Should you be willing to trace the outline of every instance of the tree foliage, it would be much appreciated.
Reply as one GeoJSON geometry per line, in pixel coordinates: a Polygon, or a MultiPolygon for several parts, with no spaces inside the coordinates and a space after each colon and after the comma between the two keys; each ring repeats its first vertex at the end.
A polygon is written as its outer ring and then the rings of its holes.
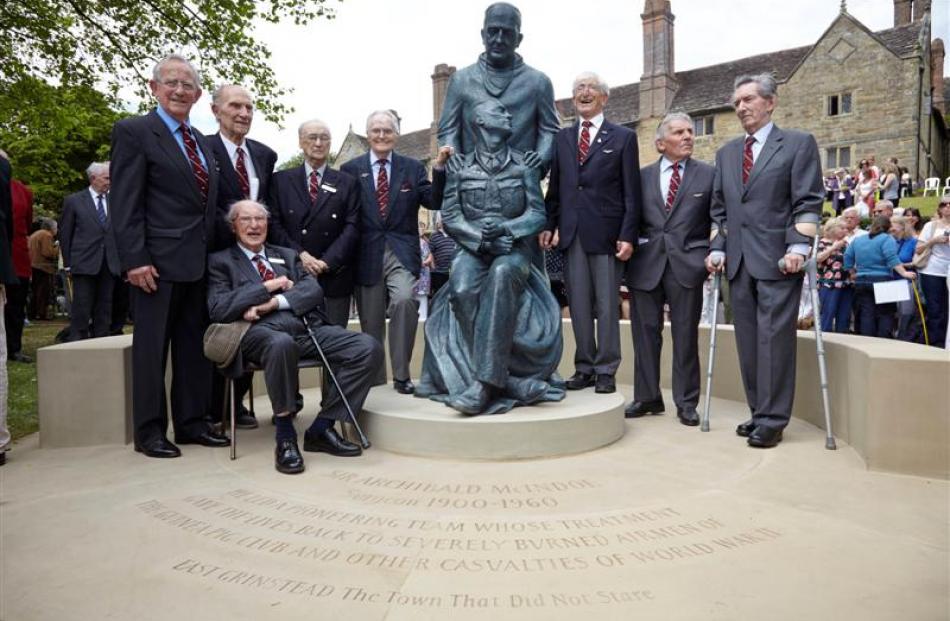
{"type": "Polygon", "coordinates": [[[60,211],[63,197],[85,186],[87,182],[84,171],[90,163],[108,157],[111,127],[122,115],[111,108],[107,97],[88,86],[55,87],[35,78],[27,77],[0,89],[0,145],[10,156],[14,177],[27,183],[34,192],[36,214],[55,215],[60,211]]]}
{"type": "Polygon", "coordinates": [[[220,80],[244,84],[255,90],[257,106],[269,120],[279,122],[292,110],[280,101],[287,91],[279,86],[269,62],[270,50],[253,36],[254,22],[276,23],[286,19],[297,25],[304,25],[317,18],[334,18],[333,9],[323,6],[328,0],[6,0],[0,3],[0,75],[0,90],[31,76],[62,85],[97,85],[115,99],[132,84],[139,99],[147,101],[147,75],[155,62],[169,53],[178,52],[194,59],[205,77],[205,87],[220,80]]]}

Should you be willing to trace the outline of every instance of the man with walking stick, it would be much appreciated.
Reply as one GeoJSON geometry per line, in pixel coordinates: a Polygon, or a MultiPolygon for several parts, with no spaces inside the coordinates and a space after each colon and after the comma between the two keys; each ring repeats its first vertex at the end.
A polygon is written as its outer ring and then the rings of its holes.
{"type": "MultiPolygon", "coordinates": [[[[361,446],[346,441],[335,431],[334,422],[347,419],[347,400],[356,413],[361,409],[382,359],[382,347],[374,338],[330,324],[325,316],[323,292],[316,279],[304,270],[295,250],[266,244],[269,214],[263,204],[245,199],[234,204],[227,215],[238,242],[229,248],[210,255],[208,269],[208,308],[212,322],[227,323],[242,320],[250,323],[232,365],[242,366],[245,359],[261,365],[275,417],[276,433],[275,467],[280,472],[290,474],[302,472],[304,468],[291,415],[296,409],[296,397],[299,385],[297,365],[299,359],[321,356],[332,368],[336,386],[325,393],[319,414],[304,436],[304,451],[324,452],[338,456],[355,456],[361,454],[361,446]]],[[[229,376],[239,374],[239,369],[229,369],[229,376]]]]}

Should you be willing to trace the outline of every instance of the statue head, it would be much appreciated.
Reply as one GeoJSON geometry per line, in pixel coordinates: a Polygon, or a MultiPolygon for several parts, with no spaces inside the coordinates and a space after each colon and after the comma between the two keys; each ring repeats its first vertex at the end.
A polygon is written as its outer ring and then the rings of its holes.
{"type": "Polygon", "coordinates": [[[511,115],[499,100],[491,98],[478,103],[474,108],[477,143],[479,147],[487,148],[491,152],[497,151],[502,145],[506,143],[511,134],[511,115]]]}
{"type": "Polygon", "coordinates": [[[521,17],[520,12],[515,6],[502,2],[491,5],[486,9],[484,23],[481,33],[482,39],[485,49],[485,57],[491,66],[498,69],[510,68],[514,64],[515,52],[524,37],[520,32],[521,24],[521,17]]]}

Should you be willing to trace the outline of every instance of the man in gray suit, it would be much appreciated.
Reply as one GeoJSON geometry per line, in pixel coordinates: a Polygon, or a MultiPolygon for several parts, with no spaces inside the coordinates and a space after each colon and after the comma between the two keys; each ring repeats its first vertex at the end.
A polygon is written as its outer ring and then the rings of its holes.
{"type": "Polygon", "coordinates": [[[634,400],[624,413],[628,419],[665,411],[659,385],[664,303],[669,303],[673,341],[673,397],[680,422],[691,427],[699,424],[696,410],[700,391],[700,373],[698,351],[698,325],[702,307],[703,284],[708,275],[703,262],[709,250],[711,225],[710,206],[715,169],[708,164],[690,159],[693,151],[693,121],[685,113],[673,113],[666,116],[657,128],[655,144],[661,156],[658,161],[640,170],[643,187],[643,208],[640,224],[638,250],[629,260],[626,273],[632,301],[631,328],[634,346],[634,400]]]}
{"type": "Polygon", "coordinates": [[[66,197],[59,233],[64,265],[71,277],[73,286],[70,336],[71,340],[108,336],[111,322],[114,279],[120,274],[119,261],[109,213],[108,192],[110,185],[109,162],[94,162],[86,170],[90,186],[66,197]],[[93,328],[90,333],[90,320],[93,328]]]}
{"type": "Polygon", "coordinates": [[[818,227],[824,195],[819,154],[814,136],[799,131],[779,129],[771,120],[777,101],[777,84],[770,74],[737,77],[733,99],[736,112],[746,134],[725,144],[716,154],[716,172],[712,201],[713,219],[719,234],[713,234],[712,251],[706,262],[710,271],[725,269],[729,282],[740,368],[752,419],[737,426],[737,434],[747,438],[750,446],[764,448],[776,447],[790,418],[795,386],[796,322],[802,283],[802,269],[818,227]]]}
{"type": "MultiPolygon", "coordinates": [[[[295,249],[265,245],[268,228],[268,212],[262,204],[249,200],[235,202],[227,215],[237,240],[231,247],[212,254],[208,260],[208,310],[213,322],[232,322],[242,319],[252,324],[241,340],[239,351],[228,374],[232,376],[241,376],[244,358],[262,365],[276,427],[275,468],[288,475],[302,472],[304,468],[291,415],[296,412],[299,383],[297,363],[300,358],[317,356],[316,348],[302,318],[306,318],[355,413],[359,412],[371,386],[376,369],[382,362],[382,347],[377,340],[367,334],[352,332],[328,323],[324,310],[324,294],[316,279],[305,270],[295,249]]],[[[305,434],[304,450],[325,452],[339,456],[361,455],[361,446],[345,441],[333,428],[334,421],[346,419],[347,412],[338,391],[332,387],[324,396],[319,414],[305,434]]]]}

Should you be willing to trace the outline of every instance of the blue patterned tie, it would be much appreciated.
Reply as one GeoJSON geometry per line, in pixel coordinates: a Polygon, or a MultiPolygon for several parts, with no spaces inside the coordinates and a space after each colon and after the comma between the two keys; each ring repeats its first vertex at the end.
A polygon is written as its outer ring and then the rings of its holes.
{"type": "Polygon", "coordinates": [[[103,195],[100,193],[97,197],[97,214],[99,221],[102,226],[105,226],[107,217],[103,200],[103,195]]]}

